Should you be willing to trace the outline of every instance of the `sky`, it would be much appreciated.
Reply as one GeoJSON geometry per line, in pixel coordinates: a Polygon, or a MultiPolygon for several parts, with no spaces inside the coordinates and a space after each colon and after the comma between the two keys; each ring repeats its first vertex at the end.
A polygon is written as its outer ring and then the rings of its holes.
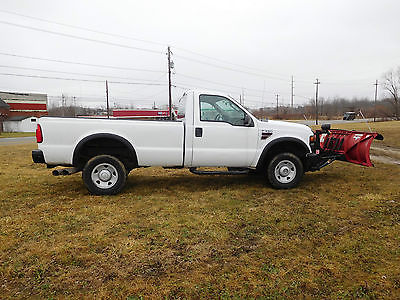
{"type": "MultiPolygon", "coordinates": [[[[184,91],[192,88],[227,93],[237,99],[242,95],[245,105],[252,108],[275,105],[277,93],[281,105],[290,105],[292,75],[294,83],[294,106],[308,103],[315,95],[315,80],[320,79],[319,95],[326,99],[338,97],[374,99],[375,80],[381,80],[384,73],[400,65],[400,1],[392,0],[321,0],[239,1],[233,0],[171,1],[75,0],[64,1],[46,0],[0,0],[0,33],[2,40],[0,47],[0,91],[48,93],[52,105],[60,105],[62,94],[84,106],[105,106],[105,79],[109,81],[110,105],[143,107],[168,104],[167,46],[171,47],[174,66],[172,77],[174,103],[184,91]]],[[[379,85],[379,97],[384,97],[384,89],[379,85]]]]}

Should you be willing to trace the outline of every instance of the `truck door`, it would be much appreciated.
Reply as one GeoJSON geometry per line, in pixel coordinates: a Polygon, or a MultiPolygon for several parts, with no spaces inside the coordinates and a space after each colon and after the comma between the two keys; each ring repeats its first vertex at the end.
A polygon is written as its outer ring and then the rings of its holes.
{"type": "Polygon", "coordinates": [[[258,132],[253,117],[248,114],[238,105],[230,99],[222,96],[216,95],[201,94],[195,101],[193,109],[194,115],[192,154],[192,166],[198,167],[203,166],[250,167],[256,153],[258,132]]]}

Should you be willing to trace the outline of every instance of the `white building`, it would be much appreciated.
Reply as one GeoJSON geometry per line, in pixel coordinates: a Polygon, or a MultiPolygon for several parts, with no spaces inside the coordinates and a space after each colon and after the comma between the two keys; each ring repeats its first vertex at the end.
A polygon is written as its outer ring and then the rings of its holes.
{"type": "Polygon", "coordinates": [[[19,116],[9,117],[6,121],[3,122],[3,131],[6,132],[35,132],[37,125],[37,117],[19,116]]]}

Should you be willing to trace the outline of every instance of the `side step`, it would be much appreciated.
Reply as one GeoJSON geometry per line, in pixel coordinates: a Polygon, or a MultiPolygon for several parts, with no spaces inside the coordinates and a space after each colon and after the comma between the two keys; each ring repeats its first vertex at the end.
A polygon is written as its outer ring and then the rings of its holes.
{"type": "Polygon", "coordinates": [[[192,167],[188,170],[192,173],[198,175],[244,175],[249,173],[251,171],[248,169],[236,168],[229,168],[228,167],[228,171],[198,171],[196,167],[192,167]],[[231,169],[231,171],[229,171],[229,169],[231,169]]]}

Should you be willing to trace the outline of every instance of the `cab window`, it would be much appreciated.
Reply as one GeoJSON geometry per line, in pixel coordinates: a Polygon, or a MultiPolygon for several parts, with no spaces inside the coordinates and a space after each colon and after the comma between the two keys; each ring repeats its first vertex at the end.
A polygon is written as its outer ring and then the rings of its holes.
{"type": "Polygon", "coordinates": [[[185,113],[186,107],[187,95],[185,92],[182,97],[179,99],[178,103],[177,116],[177,120],[183,120],[185,117],[185,113]]]}
{"type": "Polygon", "coordinates": [[[246,117],[246,113],[238,106],[234,102],[227,98],[221,96],[213,95],[200,95],[200,120],[202,121],[225,122],[233,125],[240,126],[245,126],[246,117]]]}

